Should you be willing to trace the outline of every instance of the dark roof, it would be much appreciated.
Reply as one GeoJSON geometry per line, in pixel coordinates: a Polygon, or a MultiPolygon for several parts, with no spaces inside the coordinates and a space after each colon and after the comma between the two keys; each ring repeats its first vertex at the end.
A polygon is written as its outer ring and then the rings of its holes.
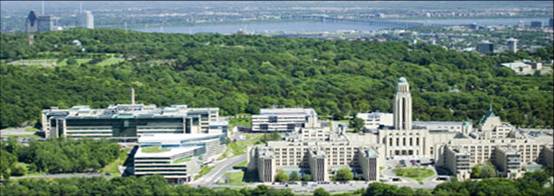
{"type": "Polygon", "coordinates": [[[34,26],[37,19],[37,17],[34,11],[32,9],[28,15],[27,20],[29,21],[31,26],[34,26]]]}

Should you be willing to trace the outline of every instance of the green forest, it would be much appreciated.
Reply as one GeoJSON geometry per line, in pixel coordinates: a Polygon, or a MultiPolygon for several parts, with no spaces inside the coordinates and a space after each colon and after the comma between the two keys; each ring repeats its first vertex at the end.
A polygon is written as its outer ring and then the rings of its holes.
{"type": "MultiPolygon", "coordinates": [[[[118,177],[110,179],[102,178],[81,178],[59,179],[29,179],[13,181],[9,181],[4,184],[0,184],[0,193],[3,195],[34,195],[180,195],[201,196],[206,195],[229,196],[255,196],[259,195],[274,196],[291,196],[295,194],[289,189],[279,189],[271,188],[262,185],[252,189],[245,188],[239,189],[216,189],[203,187],[195,188],[180,185],[178,186],[168,184],[161,176],[149,176],[147,177],[118,177]]],[[[512,195],[516,196],[531,195],[550,195],[554,194],[552,186],[544,186],[548,183],[550,175],[544,171],[538,172],[526,173],[524,177],[516,180],[512,180],[497,178],[491,178],[480,181],[448,182],[442,184],[433,189],[414,189],[407,187],[400,187],[379,183],[371,183],[367,188],[348,193],[332,194],[344,196],[357,195],[370,196],[428,196],[435,195],[439,196],[456,195],[512,195]]],[[[325,190],[319,187],[314,193],[315,196],[331,195],[325,190]]]]}
{"type": "Polygon", "coordinates": [[[413,100],[414,120],[478,120],[492,103],[496,114],[515,125],[525,127],[553,127],[553,84],[552,75],[517,76],[509,69],[497,64],[523,58],[542,59],[553,59],[552,47],[540,49],[535,53],[499,54],[484,57],[472,52],[457,52],[430,45],[411,45],[400,42],[377,42],[361,41],[278,38],[252,35],[184,34],[143,33],[130,31],[103,29],[92,30],[72,29],[64,31],[35,34],[34,44],[29,46],[26,35],[5,33],[1,34],[0,67],[1,92],[0,105],[0,128],[37,124],[41,110],[53,106],[64,108],[76,105],[90,105],[94,107],[105,107],[110,104],[130,102],[129,88],[134,87],[137,92],[137,100],[142,103],[164,106],[175,104],[204,107],[220,107],[223,115],[258,112],[260,108],[274,106],[296,106],[313,107],[321,116],[340,119],[358,112],[374,111],[391,112],[396,83],[399,77],[406,77],[410,83],[413,100]],[[33,65],[16,65],[10,63],[22,59],[53,59],[64,64],[55,66],[33,65]],[[110,64],[100,62],[113,57],[124,59],[110,64]],[[73,40],[79,40],[83,47],[72,44],[73,40]]]}
{"type": "Polygon", "coordinates": [[[101,168],[112,162],[118,157],[120,152],[118,144],[112,141],[102,140],[68,140],[58,139],[45,142],[33,140],[26,146],[18,142],[14,138],[10,138],[5,142],[0,142],[0,179],[9,179],[10,176],[20,176],[35,173],[61,173],[84,172],[95,172],[101,168]]]}

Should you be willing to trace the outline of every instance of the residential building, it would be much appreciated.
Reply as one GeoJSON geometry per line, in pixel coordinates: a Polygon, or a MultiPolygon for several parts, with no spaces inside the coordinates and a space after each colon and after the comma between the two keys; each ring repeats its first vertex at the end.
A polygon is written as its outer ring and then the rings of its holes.
{"type": "Polygon", "coordinates": [[[494,44],[488,41],[484,41],[480,43],[477,46],[476,50],[482,54],[490,54],[494,53],[494,44]]]}
{"type": "Polygon", "coordinates": [[[542,28],[542,22],[540,21],[531,21],[530,26],[532,28],[542,28]]]}
{"type": "Polygon", "coordinates": [[[518,40],[514,38],[509,38],[507,41],[507,43],[508,51],[512,53],[516,53],[518,49],[517,46],[518,40]]]}
{"type": "Polygon", "coordinates": [[[259,132],[272,132],[276,131],[281,132],[293,132],[296,128],[300,128],[307,127],[305,128],[319,127],[317,114],[314,109],[310,108],[272,108],[270,109],[261,109],[260,114],[256,115],[252,115],[252,131],[259,132]]]}
{"type": "Polygon", "coordinates": [[[82,13],[80,17],[80,26],[84,28],[93,29],[94,29],[94,17],[92,13],[92,12],[87,10],[82,13]]]}

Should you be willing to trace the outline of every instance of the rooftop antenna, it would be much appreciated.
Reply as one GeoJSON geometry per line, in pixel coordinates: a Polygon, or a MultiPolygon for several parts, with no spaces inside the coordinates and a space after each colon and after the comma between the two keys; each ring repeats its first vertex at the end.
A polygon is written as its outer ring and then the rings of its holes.
{"type": "Polygon", "coordinates": [[[131,88],[131,104],[134,105],[135,105],[135,92],[134,88],[131,88]]]}
{"type": "Polygon", "coordinates": [[[42,15],[45,15],[45,4],[44,0],[42,1],[41,2],[41,9],[42,15]]]}

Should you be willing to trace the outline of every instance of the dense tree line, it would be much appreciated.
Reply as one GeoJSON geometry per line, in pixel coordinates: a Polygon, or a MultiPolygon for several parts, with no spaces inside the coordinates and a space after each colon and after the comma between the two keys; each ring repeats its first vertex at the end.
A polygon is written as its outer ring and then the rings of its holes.
{"type": "MultiPolygon", "coordinates": [[[[40,179],[29,179],[13,181],[9,181],[4,184],[0,184],[0,194],[5,195],[121,195],[216,195],[222,196],[226,195],[241,196],[268,195],[276,196],[281,195],[295,195],[288,189],[279,189],[269,188],[265,186],[259,186],[253,189],[212,189],[203,187],[197,188],[192,188],[189,186],[176,186],[168,184],[161,176],[149,176],[147,177],[117,177],[109,180],[105,178],[88,178],[54,179],[50,180],[40,179]]],[[[496,178],[485,179],[481,181],[447,182],[439,185],[433,189],[414,189],[407,187],[401,187],[380,183],[371,183],[366,190],[360,190],[350,193],[343,193],[338,195],[390,196],[402,196],[461,195],[553,195],[553,186],[545,186],[552,174],[541,172],[528,173],[522,178],[516,180],[512,180],[496,178]]],[[[314,193],[314,195],[331,195],[325,190],[319,187],[314,193]]]]}
{"type": "Polygon", "coordinates": [[[23,145],[19,143],[14,139],[10,138],[8,141],[0,143],[1,158],[0,163],[0,172],[3,178],[7,178],[11,175],[14,175],[13,171],[21,170],[21,165],[17,162],[27,164],[25,170],[32,172],[57,173],[82,172],[88,172],[95,171],[102,168],[116,159],[120,155],[119,146],[114,142],[103,140],[65,140],[61,139],[44,141],[32,141],[27,145],[23,145]]]}
{"type": "MultiPolygon", "coordinates": [[[[0,101],[0,127],[18,126],[25,122],[37,122],[40,110],[51,106],[68,107],[79,104],[87,104],[96,107],[104,107],[110,104],[129,102],[129,87],[135,87],[139,102],[161,105],[182,104],[221,107],[223,114],[257,113],[260,108],[276,105],[314,107],[321,116],[328,115],[338,119],[355,113],[377,110],[390,113],[397,80],[401,76],[407,77],[411,85],[415,120],[452,120],[479,119],[491,103],[502,118],[518,126],[553,126],[553,76],[516,76],[511,70],[496,65],[502,62],[516,60],[518,56],[507,54],[492,56],[481,56],[477,53],[449,51],[436,46],[422,45],[411,46],[400,42],[388,42],[384,43],[361,41],[274,38],[261,36],[202,34],[193,35],[129,32],[105,29],[93,30],[73,29],[65,31],[40,34],[36,36],[34,46],[27,45],[26,37],[21,34],[1,34],[0,39],[3,46],[0,52],[0,74],[2,94],[0,101]],[[5,63],[13,60],[33,58],[96,58],[104,53],[121,55],[128,60],[119,64],[100,66],[93,62],[54,67],[28,66],[16,66],[5,63]],[[83,52],[71,43],[75,39],[80,40],[87,52],[83,52]]],[[[542,59],[552,58],[552,47],[538,51],[542,59]]]]}

